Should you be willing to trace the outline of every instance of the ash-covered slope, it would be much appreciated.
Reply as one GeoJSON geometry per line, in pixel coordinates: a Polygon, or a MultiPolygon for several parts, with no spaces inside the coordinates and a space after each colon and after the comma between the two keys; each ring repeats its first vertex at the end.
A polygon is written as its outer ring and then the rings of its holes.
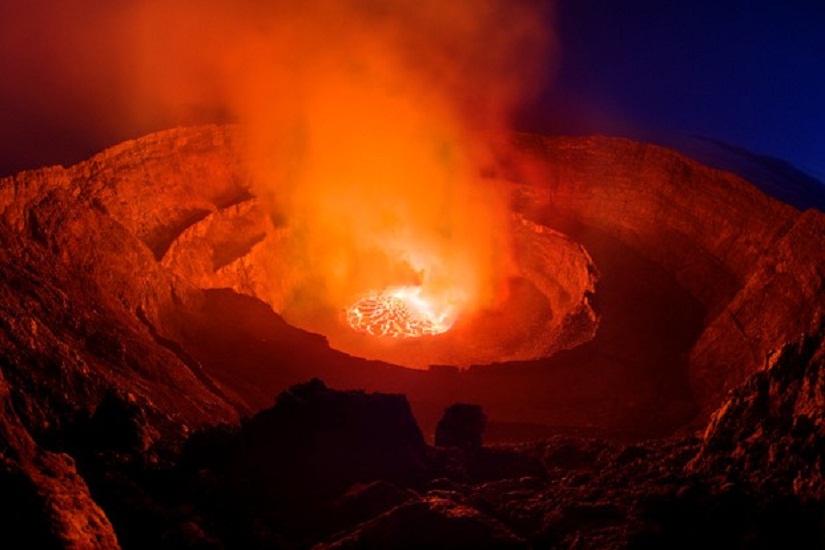
{"type": "MultiPolygon", "coordinates": [[[[25,503],[9,523],[44,530],[44,543],[116,546],[108,516],[115,517],[118,534],[139,532],[143,515],[131,519],[124,501],[141,502],[142,487],[128,471],[176,462],[177,450],[194,428],[230,422],[271,405],[274,395],[291,385],[318,375],[336,387],[406,393],[425,435],[430,435],[443,408],[456,401],[481,403],[491,420],[491,432],[501,439],[533,438],[559,428],[648,436],[671,433],[701,412],[697,426],[725,401],[725,392],[764,370],[766,357],[802,336],[814,350],[822,350],[821,318],[825,305],[825,214],[812,210],[803,213],[767,197],[737,176],[710,169],[668,150],[619,139],[517,137],[515,150],[502,154],[499,178],[513,190],[515,213],[531,234],[551,234],[555,240],[536,254],[536,262],[549,264],[558,256],[572,258],[541,295],[572,298],[568,305],[569,321],[557,335],[566,350],[547,358],[474,367],[462,373],[446,368],[417,372],[331,350],[323,338],[288,326],[267,304],[278,305],[273,286],[260,287],[278,232],[267,217],[239,160],[236,128],[212,127],[171,130],[118,146],[74,167],[36,170],[0,180],[0,361],[3,440],[0,444],[2,475],[25,503]]],[[[745,397],[717,419],[697,466],[727,460],[726,450],[713,451],[713,443],[733,432],[733,448],[746,448],[754,439],[762,409],[752,412],[745,397]]],[[[821,442],[821,417],[805,420],[795,411],[780,426],[802,426],[806,437],[821,442]]],[[[408,513],[449,517],[451,505],[432,502],[408,513]]],[[[795,387],[798,371],[785,369],[776,388],[795,387]]],[[[806,403],[816,403],[821,383],[806,383],[806,403]]],[[[754,476],[774,465],[760,462],[754,476]]],[[[776,433],[769,446],[786,436],[776,433]]]]}

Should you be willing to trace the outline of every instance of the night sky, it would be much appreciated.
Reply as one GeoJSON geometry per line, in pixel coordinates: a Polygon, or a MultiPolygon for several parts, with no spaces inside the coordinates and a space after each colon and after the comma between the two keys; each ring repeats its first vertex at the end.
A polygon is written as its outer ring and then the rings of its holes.
{"type": "MultiPolygon", "coordinates": [[[[825,4],[819,0],[762,2],[700,0],[691,2],[632,0],[611,3],[598,0],[564,0],[558,7],[558,30],[561,52],[559,73],[542,97],[539,108],[520,119],[522,128],[557,134],[599,133],[643,138],[669,134],[704,136],[785,160],[821,180],[825,178],[825,4]]],[[[60,42],[62,17],[54,17],[44,25],[24,13],[29,2],[9,0],[0,11],[0,176],[48,164],[76,162],[103,148],[154,129],[155,120],[143,127],[88,129],[83,121],[110,117],[117,108],[116,102],[82,97],[82,92],[61,93],[61,83],[43,77],[39,59],[50,56],[50,48],[66,47],[60,42]],[[24,53],[20,44],[3,39],[11,27],[18,36],[31,36],[31,52],[24,53]]]]}
{"type": "Polygon", "coordinates": [[[821,0],[754,1],[709,0],[679,1],[625,0],[617,3],[594,0],[571,0],[561,3],[559,29],[562,48],[562,69],[556,88],[544,96],[546,104],[551,106],[551,119],[542,124],[560,132],[584,133],[593,132],[644,137],[666,134],[697,135],[733,144],[757,153],[780,158],[825,181],[825,3],[821,0]]]}

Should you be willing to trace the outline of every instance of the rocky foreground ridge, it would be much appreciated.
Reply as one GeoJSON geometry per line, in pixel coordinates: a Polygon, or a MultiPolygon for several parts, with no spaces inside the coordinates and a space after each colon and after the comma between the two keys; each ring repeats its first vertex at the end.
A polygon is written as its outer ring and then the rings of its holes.
{"type": "Polygon", "coordinates": [[[581,317],[572,301],[568,342],[551,358],[478,366],[460,374],[447,367],[415,372],[334,351],[322,337],[291,327],[272,311],[272,286],[262,287],[264,258],[279,230],[267,219],[239,160],[235,128],[205,127],[169,131],[117,146],[79,165],[31,171],[0,180],[0,481],[4,489],[0,524],[12,539],[43,547],[142,547],[152,545],[376,547],[430,531],[467,546],[623,547],[717,540],[759,548],[792,532],[800,543],[822,544],[823,404],[822,360],[825,260],[825,214],[782,205],[735,176],[707,168],[667,150],[619,139],[517,137],[517,148],[502,155],[498,177],[512,188],[516,214],[533,227],[564,236],[558,253],[582,248],[586,262],[556,275],[557,289],[577,288],[588,301],[581,317]],[[328,443],[313,471],[324,468],[357,440],[364,463],[310,489],[299,474],[305,457],[297,440],[329,431],[306,418],[306,408],[285,408],[290,399],[311,403],[323,397],[357,408],[364,399],[406,427],[384,448],[381,427],[348,426],[358,435],[328,443]],[[432,449],[425,441],[445,407],[457,400],[481,404],[489,417],[488,439],[535,442],[468,452],[432,449]],[[315,382],[283,395],[270,411],[274,395],[315,376],[335,387],[406,394],[410,399],[340,395],[315,382]],[[326,520],[308,526],[281,514],[293,513],[326,520]],[[230,515],[227,502],[249,512],[244,520],[230,515]],[[399,471],[379,469],[390,453],[399,471]],[[263,456],[283,466],[267,475],[263,456]]]}

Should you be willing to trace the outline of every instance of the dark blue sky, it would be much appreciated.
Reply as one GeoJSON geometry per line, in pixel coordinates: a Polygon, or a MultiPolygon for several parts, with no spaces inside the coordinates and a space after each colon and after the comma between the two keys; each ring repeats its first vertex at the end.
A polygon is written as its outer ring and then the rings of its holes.
{"type": "Polygon", "coordinates": [[[562,52],[561,70],[554,88],[543,98],[550,111],[548,118],[536,123],[558,132],[646,136],[658,134],[698,135],[734,144],[758,153],[778,157],[825,181],[825,0],[792,0],[771,2],[718,0],[670,1],[627,0],[612,2],[601,0],[561,0],[559,8],[559,29],[562,52]]]}

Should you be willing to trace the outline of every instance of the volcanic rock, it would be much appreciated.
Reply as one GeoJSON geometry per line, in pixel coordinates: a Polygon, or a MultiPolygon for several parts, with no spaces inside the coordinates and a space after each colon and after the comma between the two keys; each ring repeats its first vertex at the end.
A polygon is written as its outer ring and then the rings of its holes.
{"type": "MultiPolygon", "coordinates": [[[[316,541],[379,515],[389,509],[419,497],[413,488],[422,484],[429,474],[428,450],[404,396],[332,390],[319,380],[314,379],[283,392],[272,407],[245,421],[239,427],[218,427],[196,433],[187,444],[178,465],[163,477],[180,480],[177,508],[193,511],[181,518],[198,525],[206,537],[213,537],[229,546],[270,546],[282,541],[316,541]]],[[[169,488],[158,485],[151,494],[166,494],[169,488]]],[[[177,513],[165,510],[161,515],[167,517],[177,513]]]]}
{"type": "Polygon", "coordinates": [[[745,478],[751,484],[779,494],[791,494],[804,500],[825,501],[825,360],[824,329],[815,334],[802,336],[796,341],[788,343],[770,357],[763,370],[751,375],[745,383],[734,390],[727,401],[714,414],[704,434],[702,450],[690,466],[698,471],[718,474],[728,478],[745,478]]]}
{"type": "Polygon", "coordinates": [[[120,548],[113,528],[105,514],[94,501],[85,482],[77,471],[74,460],[66,454],[49,452],[36,444],[16,415],[9,386],[0,372],[0,485],[3,489],[0,499],[0,526],[4,544],[18,544],[22,547],[43,548],[120,548]]]}
{"type": "Polygon", "coordinates": [[[412,482],[420,478],[425,459],[426,445],[406,400],[402,395],[372,394],[356,391],[341,392],[329,389],[317,378],[306,383],[295,386],[280,395],[272,408],[260,413],[244,423],[237,446],[244,450],[231,459],[230,473],[251,492],[265,491],[271,495],[309,493],[332,493],[339,492],[355,483],[379,480],[412,482]]]}
{"type": "Polygon", "coordinates": [[[518,538],[501,523],[468,506],[457,504],[443,498],[426,498],[420,501],[402,505],[358,527],[355,531],[332,543],[315,546],[317,550],[327,549],[430,548],[440,547],[451,548],[528,548],[526,542],[518,538]]]}
{"type": "MultiPolygon", "coordinates": [[[[802,213],[769,198],[736,176],[708,168],[663,148],[612,138],[550,138],[519,136],[499,176],[510,180],[514,199],[514,231],[522,273],[510,292],[518,305],[495,322],[479,320],[474,326],[491,337],[470,338],[474,355],[461,357],[455,342],[436,342],[429,352],[418,343],[382,347],[395,359],[459,364],[508,361],[573,349],[574,353],[532,363],[531,374],[513,379],[511,366],[464,377],[465,399],[481,403],[498,422],[526,422],[526,415],[545,423],[592,423],[595,414],[613,429],[659,421],[661,433],[691,418],[697,406],[707,416],[721,402],[726,391],[759,368],[768,352],[811,328],[812,313],[822,308],[821,274],[823,215],[816,211],[802,213]],[[494,372],[499,384],[525,396],[526,404],[491,403],[483,378],[494,372]],[[781,297],[774,308],[759,307],[765,291],[781,297]],[[612,391],[635,395],[613,403],[612,391]],[[524,314],[523,304],[533,304],[534,316],[524,314]],[[559,404],[551,411],[541,403],[550,401],[559,404]],[[638,412],[626,407],[627,400],[638,404],[638,412]]],[[[158,409],[174,411],[189,402],[170,399],[176,391],[213,408],[229,404],[221,419],[267,405],[268,397],[296,382],[321,372],[310,372],[280,377],[254,363],[234,369],[214,351],[192,354],[209,346],[193,339],[185,318],[205,303],[198,289],[231,288],[282,310],[287,293],[282,244],[290,229],[272,222],[240,160],[237,127],[206,127],[165,132],[122,144],[74,167],[44,169],[6,178],[0,186],[0,205],[13,271],[27,265],[58,265],[43,278],[54,281],[80,312],[99,310],[110,333],[125,325],[142,336],[136,340],[96,330],[95,338],[110,356],[132,353],[126,342],[149,338],[148,347],[161,346],[179,381],[158,409]]],[[[363,351],[375,346],[338,324],[328,335],[337,344],[363,351]]],[[[184,422],[191,428],[216,415],[209,412],[184,422]]],[[[321,340],[305,348],[324,349],[321,340]]],[[[102,326],[92,319],[79,325],[102,326]]],[[[95,401],[107,390],[102,383],[95,401]]],[[[423,398],[411,394],[414,406],[423,398]]]]}
{"type": "Polygon", "coordinates": [[[477,448],[481,447],[487,419],[481,407],[476,405],[458,403],[450,406],[445,410],[444,415],[436,427],[435,438],[435,444],[442,447],[477,448]]]}
{"type": "Polygon", "coordinates": [[[372,519],[402,504],[419,499],[419,495],[414,491],[408,488],[402,488],[386,481],[379,480],[367,483],[359,483],[352,486],[341,496],[331,503],[328,509],[328,517],[334,518],[333,531],[338,532],[372,519]]]}
{"type": "MultiPolygon", "coordinates": [[[[502,153],[498,177],[511,192],[520,273],[511,283],[512,307],[488,323],[476,357],[490,363],[462,371],[448,366],[417,371],[346,355],[278,315],[289,286],[278,275],[289,228],[271,219],[240,159],[237,128],[211,127],[171,130],[122,144],[78,165],[25,172],[0,181],[0,475],[3,487],[1,530],[42,547],[109,547],[157,545],[300,546],[422,540],[424,524],[457,543],[612,548],[694,545],[823,547],[822,313],[825,309],[825,215],[815,209],[801,212],[770,198],[739,177],[701,165],[669,150],[620,139],[516,136],[514,149],[502,153]],[[480,404],[494,425],[547,441],[478,449],[431,448],[425,443],[445,407],[457,401],[480,404]],[[336,386],[384,393],[336,392],[316,380],[291,389],[272,408],[240,424],[240,419],[270,407],[274,396],[292,385],[319,376],[336,386]],[[358,515],[324,516],[350,503],[358,515]],[[701,440],[691,437],[714,415],[701,440]]],[[[412,345],[392,353],[430,358],[412,345]]],[[[461,360],[448,345],[440,358],[461,360]]]]}
{"type": "Polygon", "coordinates": [[[591,243],[594,230],[622,242],[669,271],[679,285],[703,306],[703,330],[690,353],[689,382],[702,406],[709,413],[728,390],[759,369],[767,353],[802,333],[816,329],[816,315],[825,308],[822,277],[825,254],[825,214],[814,209],[802,213],[768,197],[736,175],[708,168],[667,149],[621,139],[595,137],[578,139],[521,136],[517,141],[521,152],[519,170],[510,177],[524,183],[518,187],[520,202],[529,219],[560,228],[594,252],[591,243]],[[777,296],[775,307],[761,307],[765,296],[777,296]]]}
{"type": "MultiPolygon", "coordinates": [[[[146,411],[148,420],[162,433],[183,432],[206,423],[237,420],[237,411],[230,400],[173,341],[182,305],[196,298],[193,289],[161,269],[151,250],[158,244],[159,232],[138,225],[147,219],[145,210],[132,210],[136,203],[121,194],[122,188],[145,189],[153,179],[147,141],[116,148],[74,169],[53,168],[39,173],[24,173],[3,181],[0,187],[0,238],[4,252],[0,262],[3,284],[0,288],[0,341],[5,352],[3,368],[20,415],[29,428],[43,435],[60,432],[62,423],[90,414],[109,390],[132,394],[135,404],[146,411]],[[140,182],[123,177],[138,172],[140,182]],[[127,212],[137,219],[125,219],[127,212]]],[[[150,143],[184,148],[185,133],[149,140],[150,143]]],[[[210,137],[209,150],[215,146],[210,137]]]]}
{"type": "Polygon", "coordinates": [[[659,136],[657,143],[713,168],[733,173],[755,184],[765,193],[802,211],[813,208],[825,211],[825,187],[822,182],[796,168],[784,160],[761,154],[755,154],[742,148],[717,140],[699,136],[659,136]]]}

